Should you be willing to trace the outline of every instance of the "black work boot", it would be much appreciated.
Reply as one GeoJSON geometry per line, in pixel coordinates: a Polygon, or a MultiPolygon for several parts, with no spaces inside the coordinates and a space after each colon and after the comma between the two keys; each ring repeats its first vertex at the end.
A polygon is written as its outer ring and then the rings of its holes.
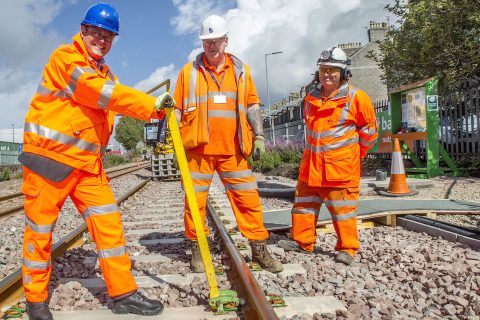
{"type": "Polygon", "coordinates": [[[47,301],[34,303],[32,302],[28,302],[27,300],[26,305],[26,312],[28,315],[30,320],[53,320],[53,316],[50,311],[49,308],[47,301]]]}
{"type": "Polygon", "coordinates": [[[203,262],[199,245],[197,240],[191,240],[191,250],[192,254],[191,261],[191,266],[192,272],[197,273],[201,273],[205,272],[205,268],[203,262]]]}
{"type": "Polygon", "coordinates": [[[283,271],[283,266],[279,259],[274,258],[269,251],[265,240],[249,240],[252,252],[252,261],[257,263],[265,270],[273,273],[277,273],[283,271]]]}
{"type": "Polygon", "coordinates": [[[311,254],[314,252],[305,250],[297,244],[298,243],[292,240],[279,240],[277,243],[278,246],[286,251],[302,252],[303,253],[307,254],[311,254]]]}
{"type": "Polygon", "coordinates": [[[346,265],[350,265],[352,263],[353,259],[353,257],[348,253],[344,251],[341,251],[337,253],[334,260],[336,261],[334,262],[342,263],[346,265]]]}
{"type": "Polygon", "coordinates": [[[147,316],[151,316],[161,314],[164,308],[163,304],[159,301],[146,298],[145,296],[138,292],[137,292],[122,298],[113,298],[112,312],[118,314],[127,314],[129,313],[147,316]]]}

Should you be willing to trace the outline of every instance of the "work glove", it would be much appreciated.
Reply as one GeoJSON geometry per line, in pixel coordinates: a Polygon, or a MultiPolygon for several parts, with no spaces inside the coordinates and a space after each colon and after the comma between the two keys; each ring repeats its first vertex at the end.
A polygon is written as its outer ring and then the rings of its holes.
{"type": "Polygon", "coordinates": [[[156,111],[160,111],[166,108],[174,107],[176,104],[176,103],[172,95],[168,92],[165,92],[163,93],[157,97],[155,104],[156,111]]]}
{"type": "Polygon", "coordinates": [[[258,161],[265,152],[265,140],[263,136],[256,136],[254,142],[253,152],[253,156],[252,157],[253,161],[258,161]]]}

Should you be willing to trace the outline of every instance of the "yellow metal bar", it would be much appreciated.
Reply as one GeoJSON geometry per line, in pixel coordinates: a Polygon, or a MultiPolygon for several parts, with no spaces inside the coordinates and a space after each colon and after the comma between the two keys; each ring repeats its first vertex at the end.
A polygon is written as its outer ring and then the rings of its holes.
{"type": "Polygon", "coordinates": [[[199,210],[189,169],[178,126],[177,121],[172,108],[166,108],[167,123],[171,134],[176,155],[187,199],[193,219],[199,245],[203,262],[205,267],[205,271],[210,289],[210,299],[216,298],[220,296],[211,255],[199,210]]]}

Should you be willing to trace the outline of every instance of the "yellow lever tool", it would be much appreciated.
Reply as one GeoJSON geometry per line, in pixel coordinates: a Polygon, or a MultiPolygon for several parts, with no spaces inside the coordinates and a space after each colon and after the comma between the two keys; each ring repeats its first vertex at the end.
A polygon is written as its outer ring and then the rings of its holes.
{"type": "Polygon", "coordinates": [[[200,249],[203,262],[205,267],[205,271],[210,289],[210,299],[217,297],[220,295],[217,282],[215,276],[214,266],[212,260],[206,236],[196,200],[194,189],[189,169],[178,126],[177,121],[172,108],[166,108],[167,123],[171,134],[176,155],[188,203],[191,211],[194,224],[200,249]]]}
{"type": "MultiPolygon", "coordinates": [[[[180,170],[185,191],[188,203],[191,211],[198,242],[204,266],[208,284],[210,289],[210,298],[209,305],[218,313],[223,313],[236,310],[240,302],[236,292],[231,290],[219,290],[211,255],[195,195],[195,193],[180,133],[176,118],[173,110],[172,101],[165,101],[165,108],[167,120],[167,124],[172,138],[178,164],[180,170]]],[[[168,92],[169,91],[170,81],[166,80],[148,92],[150,93],[165,85],[168,92]]]]}

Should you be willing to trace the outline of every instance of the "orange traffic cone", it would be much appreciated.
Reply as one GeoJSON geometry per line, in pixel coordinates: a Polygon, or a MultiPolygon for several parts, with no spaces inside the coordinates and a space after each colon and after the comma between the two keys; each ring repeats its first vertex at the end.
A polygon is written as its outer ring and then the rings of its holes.
{"type": "Polygon", "coordinates": [[[398,138],[394,138],[394,149],[392,155],[392,161],[390,178],[388,190],[380,193],[383,195],[390,196],[406,196],[418,194],[418,191],[411,191],[407,185],[406,176],[401,153],[400,144],[398,138]]]}

